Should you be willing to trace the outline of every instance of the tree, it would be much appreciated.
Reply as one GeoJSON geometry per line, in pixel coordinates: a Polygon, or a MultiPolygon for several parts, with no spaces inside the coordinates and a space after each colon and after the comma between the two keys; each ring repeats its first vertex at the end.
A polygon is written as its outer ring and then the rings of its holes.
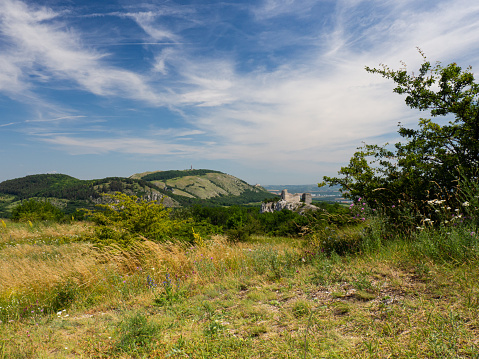
{"type": "Polygon", "coordinates": [[[31,221],[60,221],[64,217],[64,213],[58,208],[46,200],[42,201],[33,199],[29,199],[14,207],[11,214],[11,219],[15,221],[24,221],[22,222],[31,221]]]}
{"type": "Polygon", "coordinates": [[[102,245],[109,245],[114,244],[127,247],[139,241],[146,239],[153,241],[169,241],[177,239],[181,239],[189,241],[193,241],[193,221],[189,219],[182,220],[170,218],[171,209],[165,208],[161,202],[150,201],[118,192],[114,194],[104,194],[105,204],[96,204],[97,210],[93,211],[86,211],[88,218],[93,222],[97,224],[94,235],[89,239],[94,243],[102,245]]]}
{"type": "Polygon", "coordinates": [[[405,102],[410,108],[430,112],[431,117],[446,116],[447,123],[442,125],[430,119],[420,118],[417,129],[411,129],[400,126],[398,133],[407,141],[398,143],[391,150],[388,146],[364,145],[352,157],[348,166],[342,167],[338,174],[344,177],[323,177],[324,183],[341,185],[345,196],[352,199],[365,198],[372,207],[381,207],[387,210],[407,202],[412,216],[417,218],[428,212],[427,201],[435,199],[443,199],[450,202],[457,198],[456,194],[461,177],[476,180],[479,166],[479,85],[474,82],[474,76],[469,66],[465,71],[454,62],[444,67],[438,61],[434,66],[427,60],[423,52],[418,50],[424,60],[417,74],[409,74],[404,63],[402,69],[392,70],[384,64],[379,69],[366,67],[366,71],[394,81],[396,85],[394,92],[406,96],[405,102]]]}

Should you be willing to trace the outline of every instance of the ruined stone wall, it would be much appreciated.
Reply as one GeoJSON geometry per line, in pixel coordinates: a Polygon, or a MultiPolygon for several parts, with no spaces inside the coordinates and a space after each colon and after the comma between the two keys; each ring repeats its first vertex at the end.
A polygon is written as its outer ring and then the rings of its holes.
{"type": "Polygon", "coordinates": [[[312,197],[311,193],[303,193],[301,197],[301,201],[305,203],[306,204],[311,204],[312,202],[312,197]]]}
{"type": "Polygon", "coordinates": [[[301,195],[299,194],[292,194],[288,193],[287,189],[282,190],[281,199],[287,202],[291,202],[293,203],[300,202],[301,200],[301,195]]]}

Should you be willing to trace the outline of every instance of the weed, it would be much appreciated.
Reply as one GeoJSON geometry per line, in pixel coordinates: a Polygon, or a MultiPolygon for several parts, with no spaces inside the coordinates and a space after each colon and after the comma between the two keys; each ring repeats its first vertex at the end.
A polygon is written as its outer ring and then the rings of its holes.
{"type": "Polygon", "coordinates": [[[249,331],[249,336],[252,337],[258,337],[262,334],[264,334],[268,332],[268,331],[267,327],[263,324],[259,324],[261,325],[256,325],[252,327],[249,331]]]}
{"type": "Polygon", "coordinates": [[[152,347],[154,339],[159,332],[159,325],[148,320],[148,318],[143,314],[138,312],[125,318],[120,324],[116,334],[118,336],[118,340],[116,344],[116,350],[132,354],[135,353],[142,352],[152,347]]]}
{"type": "Polygon", "coordinates": [[[365,290],[371,291],[373,290],[373,286],[372,282],[363,275],[359,275],[352,281],[352,285],[357,289],[361,291],[367,291],[365,290]]]}
{"type": "Polygon", "coordinates": [[[49,308],[51,312],[57,312],[64,309],[69,308],[73,302],[77,294],[77,287],[72,281],[68,281],[64,283],[59,283],[55,288],[53,292],[54,294],[49,308]]]}
{"type": "Polygon", "coordinates": [[[311,306],[310,302],[305,300],[296,300],[293,305],[292,308],[292,312],[295,317],[298,318],[302,317],[310,313],[311,306]]]}
{"type": "Polygon", "coordinates": [[[427,228],[421,231],[417,234],[412,248],[411,254],[420,257],[425,257],[437,262],[442,263],[449,262],[455,264],[460,264],[475,261],[479,259],[479,234],[477,234],[475,229],[468,226],[459,226],[457,227],[445,227],[438,229],[427,228]]]}
{"type": "Polygon", "coordinates": [[[342,302],[336,302],[334,303],[333,304],[333,310],[334,314],[339,315],[344,315],[348,314],[351,310],[351,309],[348,303],[342,302]]]}
{"type": "Polygon", "coordinates": [[[211,338],[212,337],[216,336],[220,333],[225,329],[225,327],[219,320],[215,319],[216,320],[210,320],[206,325],[204,331],[204,335],[211,338]]]}
{"type": "Polygon", "coordinates": [[[372,300],[376,298],[376,295],[367,291],[359,290],[354,293],[354,297],[359,300],[364,301],[368,301],[372,300]]]}

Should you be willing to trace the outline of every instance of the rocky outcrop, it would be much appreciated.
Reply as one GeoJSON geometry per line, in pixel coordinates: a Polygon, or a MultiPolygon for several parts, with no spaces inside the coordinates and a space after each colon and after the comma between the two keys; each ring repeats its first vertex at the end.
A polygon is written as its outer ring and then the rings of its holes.
{"type": "Polygon", "coordinates": [[[301,205],[303,203],[299,202],[288,202],[284,200],[280,200],[276,202],[272,202],[262,203],[261,212],[259,213],[271,213],[275,211],[280,211],[284,209],[287,209],[293,211],[297,210],[301,205]]]}
{"type": "MultiPolygon", "coordinates": [[[[140,198],[149,202],[152,201],[163,204],[164,207],[179,207],[178,202],[173,199],[154,190],[150,190],[143,194],[140,198]]],[[[89,198],[95,204],[104,204],[111,203],[113,199],[102,197],[96,198],[89,198]]],[[[137,195],[131,191],[125,191],[125,194],[132,196],[137,195]]],[[[113,195],[113,192],[109,193],[113,195]]]]}

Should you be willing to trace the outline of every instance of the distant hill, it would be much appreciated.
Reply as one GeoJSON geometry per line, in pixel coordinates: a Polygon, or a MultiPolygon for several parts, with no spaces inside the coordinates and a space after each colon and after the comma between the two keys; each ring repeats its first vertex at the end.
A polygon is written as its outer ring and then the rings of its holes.
{"type": "Polygon", "coordinates": [[[67,213],[71,213],[80,208],[91,208],[102,201],[102,194],[107,193],[121,192],[150,200],[161,200],[164,205],[168,207],[186,206],[195,204],[212,205],[222,205],[245,204],[253,202],[259,202],[266,198],[273,196],[263,188],[252,186],[233,176],[211,170],[193,170],[179,171],[174,170],[170,171],[158,171],[132,175],[128,178],[118,177],[112,177],[94,180],[80,180],[64,174],[41,174],[0,182],[0,217],[8,217],[12,208],[23,200],[31,198],[46,199],[61,208],[67,213]]]}
{"type": "Polygon", "coordinates": [[[217,171],[205,169],[194,169],[192,170],[180,170],[160,171],[140,173],[130,176],[131,179],[139,179],[150,182],[156,186],[165,190],[168,195],[185,205],[198,203],[208,205],[222,205],[245,204],[255,202],[259,202],[265,199],[275,197],[261,186],[253,186],[234,176],[217,171]]]}

